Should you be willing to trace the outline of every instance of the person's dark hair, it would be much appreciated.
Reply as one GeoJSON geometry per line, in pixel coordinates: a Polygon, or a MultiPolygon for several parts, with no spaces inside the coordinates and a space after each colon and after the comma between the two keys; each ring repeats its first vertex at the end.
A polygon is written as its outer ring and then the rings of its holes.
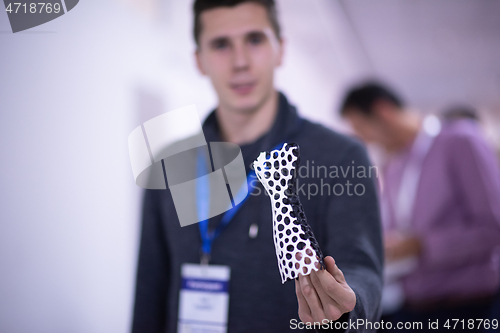
{"type": "Polygon", "coordinates": [[[265,7],[266,10],[273,29],[278,39],[282,38],[281,37],[281,31],[277,16],[277,12],[275,2],[274,0],[195,0],[193,7],[194,17],[194,31],[193,29],[195,43],[199,46],[199,37],[201,33],[202,29],[200,18],[201,13],[204,11],[220,7],[233,7],[246,2],[251,2],[259,4],[265,7]]]}
{"type": "Polygon", "coordinates": [[[353,109],[359,110],[359,111],[368,116],[374,113],[372,107],[375,102],[381,100],[387,101],[402,109],[404,106],[402,99],[393,91],[389,88],[378,82],[368,82],[350,89],[346,95],[341,105],[340,114],[344,116],[353,109]]]}
{"type": "Polygon", "coordinates": [[[444,111],[442,115],[445,120],[453,121],[454,120],[464,119],[468,119],[476,121],[480,121],[478,113],[476,109],[470,106],[462,105],[459,106],[454,106],[449,108],[444,111]]]}

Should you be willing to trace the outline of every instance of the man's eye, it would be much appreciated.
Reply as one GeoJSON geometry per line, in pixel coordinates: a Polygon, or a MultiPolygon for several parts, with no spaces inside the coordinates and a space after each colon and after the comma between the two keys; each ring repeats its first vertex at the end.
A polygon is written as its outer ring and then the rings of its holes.
{"type": "Polygon", "coordinates": [[[218,50],[227,48],[229,44],[228,44],[227,40],[217,40],[213,42],[212,45],[213,48],[218,50]]]}
{"type": "Polygon", "coordinates": [[[251,34],[248,38],[249,43],[255,45],[261,44],[264,40],[264,35],[260,34],[251,34]]]}

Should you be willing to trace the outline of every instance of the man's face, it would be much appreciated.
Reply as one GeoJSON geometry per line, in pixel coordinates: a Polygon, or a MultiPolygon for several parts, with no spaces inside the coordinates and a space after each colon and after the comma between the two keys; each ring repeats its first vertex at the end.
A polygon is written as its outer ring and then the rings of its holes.
{"type": "Polygon", "coordinates": [[[368,116],[364,114],[360,111],[355,109],[350,109],[346,114],[345,118],[350,124],[352,128],[355,132],[361,139],[367,143],[373,143],[382,145],[386,145],[385,144],[387,140],[385,130],[382,121],[376,115],[368,116]]]}
{"type": "Polygon", "coordinates": [[[220,105],[238,112],[251,112],[257,110],[271,95],[274,89],[273,85],[274,69],[281,64],[282,54],[282,43],[277,38],[270,23],[265,7],[255,3],[248,2],[232,7],[222,7],[204,11],[200,16],[202,29],[199,39],[199,47],[196,53],[197,64],[201,72],[210,78],[218,96],[220,105]]]}

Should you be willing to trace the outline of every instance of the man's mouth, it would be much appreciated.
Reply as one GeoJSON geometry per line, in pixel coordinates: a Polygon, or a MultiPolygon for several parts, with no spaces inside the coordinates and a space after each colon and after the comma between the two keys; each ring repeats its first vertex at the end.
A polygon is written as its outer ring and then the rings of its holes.
{"type": "Polygon", "coordinates": [[[231,90],[237,94],[240,95],[246,95],[251,93],[256,85],[256,82],[246,82],[242,83],[231,83],[230,86],[231,90]]]}

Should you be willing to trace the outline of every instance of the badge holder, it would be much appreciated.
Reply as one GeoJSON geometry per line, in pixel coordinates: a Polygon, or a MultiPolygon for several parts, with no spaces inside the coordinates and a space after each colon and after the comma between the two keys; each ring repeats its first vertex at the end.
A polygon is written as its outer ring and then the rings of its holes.
{"type": "Polygon", "coordinates": [[[208,265],[208,261],[204,264],[183,264],[181,268],[182,285],[180,290],[179,309],[178,332],[181,333],[226,333],[228,316],[230,268],[228,266],[214,265],[208,265]]]}

